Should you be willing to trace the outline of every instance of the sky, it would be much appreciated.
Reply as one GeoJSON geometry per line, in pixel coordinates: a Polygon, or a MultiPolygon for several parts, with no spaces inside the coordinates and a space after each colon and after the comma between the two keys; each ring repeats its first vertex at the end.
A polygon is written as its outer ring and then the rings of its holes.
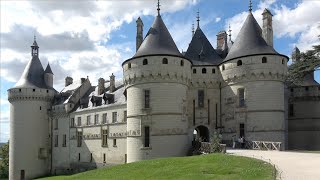
{"type": "MultiPolygon", "coordinates": [[[[140,16],[144,24],[144,34],[145,36],[157,13],[156,0],[143,0],[137,1],[129,0],[102,0],[78,1],[74,0],[66,1],[14,1],[2,0],[0,4],[1,19],[0,24],[1,49],[0,60],[0,82],[1,87],[0,102],[1,106],[0,121],[0,142],[6,142],[9,137],[9,122],[10,117],[7,90],[14,86],[20,77],[26,65],[31,58],[31,52],[30,48],[35,34],[39,48],[39,57],[45,69],[49,61],[54,75],[54,87],[58,92],[63,88],[65,76],[71,76],[75,80],[88,76],[92,84],[96,85],[99,77],[107,79],[113,72],[118,80],[122,78],[122,70],[121,65],[123,61],[133,56],[135,52],[136,20],[140,16]]],[[[186,51],[191,40],[192,32],[192,23],[196,24],[197,10],[200,14],[200,26],[213,46],[216,47],[216,34],[222,30],[228,31],[229,23],[232,31],[232,40],[235,41],[238,33],[248,13],[249,0],[161,0],[161,15],[180,51],[186,51]]],[[[293,48],[297,46],[302,52],[312,48],[312,45],[320,44],[319,36],[320,32],[320,0],[252,0],[253,14],[260,25],[262,25],[262,11],[267,7],[273,15],[274,47],[280,53],[290,57],[293,48]]],[[[315,75],[317,81],[320,82],[320,74],[318,71],[315,75]]]]}

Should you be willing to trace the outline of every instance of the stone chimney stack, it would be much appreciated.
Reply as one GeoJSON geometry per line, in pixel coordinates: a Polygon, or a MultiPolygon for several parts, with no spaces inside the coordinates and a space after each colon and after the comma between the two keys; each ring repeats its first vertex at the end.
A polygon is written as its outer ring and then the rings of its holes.
{"type": "Polygon", "coordinates": [[[143,23],[140,17],[139,17],[136,22],[137,26],[137,30],[136,41],[136,51],[138,51],[138,50],[141,45],[143,41],[143,23]]]}
{"type": "Polygon", "coordinates": [[[68,76],[65,78],[65,87],[73,83],[73,78],[68,76]]]}
{"type": "Polygon", "coordinates": [[[110,85],[109,92],[111,93],[115,91],[115,77],[112,72],[112,75],[110,77],[110,85]]]}
{"type": "Polygon", "coordinates": [[[273,15],[271,13],[268,9],[265,9],[262,14],[263,18],[263,31],[262,35],[265,40],[269,46],[273,47],[273,34],[272,17],[273,15]]]}
{"type": "Polygon", "coordinates": [[[100,96],[103,92],[104,94],[105,88],[105,79],[101,78],[99,78],[98,81],[98,93],[100,96]]]}
{"type": "Polygon", "coordinates": [[[296,47],[293,49],[292,56],[292,62],[294,63],[300,61],[300,56],[301,58],[300,54],[300,50],[296,47]]]}
{"type": "Polygon", "coordinates": [[[220,31],[217,35],[217,49],[219,49],[223,51],[226,47],[227,45],[227,35],[226,31],[220,31]]]}

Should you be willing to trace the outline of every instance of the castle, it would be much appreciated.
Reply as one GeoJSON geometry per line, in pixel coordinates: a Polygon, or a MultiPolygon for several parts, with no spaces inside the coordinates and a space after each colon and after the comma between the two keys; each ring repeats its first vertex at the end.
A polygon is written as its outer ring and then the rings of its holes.
{"type": "MultiPolygon", "coordinates": [[[[138,17],[136,41],[137,51],[133,57],[122,62],[123,80],[117,81],[112,73],[109,80],[100,78],[97,85],[92,85],[88,77],[74,80],[66,76],[64,88],[58,93],[53,87],[53,73],[49,64],[44,71],[39,58],[39,47],[35,39],[31,49],[32,58],[27,65],[20,79],[15,86],[8,90],[8,98],[10,102],[11,121],[10,126],[10,179],[29,179],[49,174],[63,174],[77,172],[112,164],[127,163],[156,158],[187,155],[193,141],[200,138],[204,141],[210,141],[211,136],[216,132],[222,135],[223,142],[229,145],[233,137],[244,137],[248,141],[260,141],[281,142],[281,149],[320,149],[320,86],[314,79],[312,74],[308,75],[300,86],[286,87],[284,82],[287,71],[288,57],[277,52],[273,47],[272,13],[266,8],[263,13],[263,27],[261,28],[254,17],[250,8],[246,19],[234,43],[223,30],[217,34],[217,49],[213,47],[200,27],[199,16],[196,30],[192,32],[192,39],[186,52],[180,52],[177,47],[160,15],[160,9],[158,5],[158,13],[147,35],[143,39],[143,21],[138,17]]],[[[294,61],[299,61],[299,51],[295,48],[294,61]]]]}

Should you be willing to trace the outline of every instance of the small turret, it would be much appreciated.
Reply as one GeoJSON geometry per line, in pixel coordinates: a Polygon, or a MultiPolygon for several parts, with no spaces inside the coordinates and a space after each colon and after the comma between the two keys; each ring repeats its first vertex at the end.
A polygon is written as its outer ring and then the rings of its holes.
{"type": "Polygon", "coordinates": [[[98,93],[100,96],[103,92],[104,94],[105,88],[105,79],[103,78],[99,78],[98,81],[98,93]]]}
{"type": "Polygon", "coordinates": [[[47,86],[52,88],[53,86],[53,75],[54,75],[52,71],[49,62],[44,72],[44,79],[45,83],[47,86]]]}
{"type": "Polygon", "coordinates": [[[137,30],[136,41],[136,50],[137,52],[139,48],[143,41],[143,23],[140,17],[139,17],[136,22],[137,26],[137,30]]]}
{"type": "Polygon", "coordinates": [[[111,93],[115,91],[115,77],[112,72],[112,75],[110,77],[110,85],[109,92],[111,93]]]}
{"type": "Polygon", "coordinates": [[[68,76],[65,78],[65,87],[73,83],[73,78],[68,76]]]}

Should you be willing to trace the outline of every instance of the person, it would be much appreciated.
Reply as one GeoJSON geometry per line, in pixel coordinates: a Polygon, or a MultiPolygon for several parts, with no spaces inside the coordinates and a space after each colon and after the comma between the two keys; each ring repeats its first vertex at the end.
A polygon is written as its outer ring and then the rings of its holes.
{"type": "Polygon", "coordinates": [[[241,136],[239,140],[240,148],[243,149],[243,136],[241,136]]]}
{"type": "Polygon", "coordinates": [[[235,149],[236,143],[235,136],[236,135],[232,136],[232,148],[235,149]]]}

